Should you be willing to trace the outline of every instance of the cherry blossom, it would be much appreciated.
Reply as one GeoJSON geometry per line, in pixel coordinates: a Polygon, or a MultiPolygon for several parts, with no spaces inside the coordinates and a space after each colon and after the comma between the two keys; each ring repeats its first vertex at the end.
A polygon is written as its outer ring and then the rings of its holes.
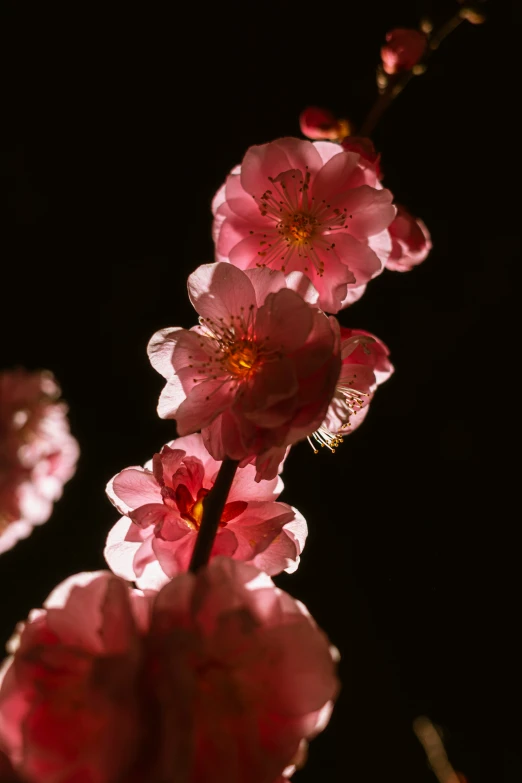
{"type": "Polygon", "coordinates": [[[148,348],[150,362],[168,381],[159,399],[158,412],[161,418],[176,418],[179,436],[183,436],[201,430],[206,447],[216,460],[228,458],[249,462],[255,459],[257,470],[256,480],[274,478],[287,447],[312,433],[325,417],[340,370],[338,322],[308,302],[314,302],[318,295],[306,278],[296,273],[287,276],[265,269],[241,271],[227,262],[200,266],[188,279],[190,299],[200,317],[200,325],[188,330],[175,327],[161,330],[151,338],[148,348]]]}
{"type": "Polygon", "coordinates": [[[342,365],[334,396],[330,405],[325,419],[320,428],[307,439],[316,453],[318,447],[326,447],[333,452],[343,441],[344,436],[358,428],[367,415],[369,404],[377,387],[389,378],[394,369],[389,359],[389,350],[383,342],[370,333],[360,330],[341,327],[341,349],[342,365]]]}
{"type": "Polygon", "coordinates": [[[319,293],[318,305],[326,312],[335,313],[353,301],[352,289],[358,290],[382,271],[384,262],[390,249],[387,228],[395,216],[391,192],[382,187],[375,173],[359,155],[329,141],[312,142],[291,138],[283,138],[271,143],[252,147],[248,150],[240,167],[234,169],[216,195],[213,204],[217,261],[228,261],[242,269],[265,267],[285,272],[299,271],[308,276],[319,293]]]}
{"type": "Polygon", "coordinates": [[[187,573],[177,576],[158,593],[131,590],[122,579],[108,572],[82,573],[69,578],[52,592],[41,610],[34,610],[10,643],[11,657],[4,663],[0,677],[0,741],[20,776],[29,783],[71,783],[79,780],[100,783],[206,783],[270,783],[289,773],[303,752],[303,742],[325,727],[338,690],[333,653],[326,638],[301,604],[274,586],[269,577],[251,566],[219,556],[196,574],[187,573]]]}
{"type": "MultiPolygon", "coordinates": [[[[193,434],[173,441],[164,447],[144,468],[134,467],[125,469],[110,481],[107,488],[108,497],[123,516],[109,533],[105,554],[108,564],[115,573],[137,584],[142,589],[160,587],[178,573],[188,569],[202,517],[204,499],[214,484],[220,465],[207,451],[200,434],[193,434]]],[[[296,570],[307,533],[306,522],[296,509],[276,501],[283,488],[281,477],[255,483],[255,467],[247,465],[236,472],[215,539],[212,556],[220,554],[249,562],[270,575],[296,570]]]]}
{"type": "Polygon", "coordinates": [[[0,553],[12,548],[19,540],[28,536],[34,527],[47,521],[51,514],[54,502],[61,496],[64,483],[68,481],[74,473],[79,452],[77,441],[71,436],[67,419],[67,407],[63,402],[59,402],[60,390],[52,374],[46,371],[29,372],[22,369],[0,372],[0,553]]]}

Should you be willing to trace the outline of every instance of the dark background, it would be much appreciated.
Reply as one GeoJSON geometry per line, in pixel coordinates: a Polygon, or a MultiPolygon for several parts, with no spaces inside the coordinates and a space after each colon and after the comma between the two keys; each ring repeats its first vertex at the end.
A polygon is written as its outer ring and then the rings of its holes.
{"type": "MultiPolygon", "coordinates": [[[[521,780],[518,504],[516,415],[521,393],[515,383],[520,350],[513,333],[520,300],[513,273],[520,253],[520,202],[517,196],[518,131],[514,125],[520,14],[490,2],[490,21],[481,27],[463,24],[441,47],[424,76],[414,79],[383,119],[373,137],[381,152],[386,186],[428,224],[435,247],[428,260],[411,274],[383,273],[356,305],[340,314],[340,323],[373,331],[389,345],[397,373],[379,390],[365,425],[333,456],[298,445],[286,463],[284,500],[298,506],[308,519],[310,534],[299,572],[276,580],[306,605],[340,650],[343,691],[327,731],[312,743],[309,761],[295,782],[422,783],[434,780],[410,724],[423,713],[441,726],[452,763],[474,783],[521,780]]],[[[8,207],[0,287],[0,367],[50,368],[59,378],[82,453],[79,466],[50,522],[0,559],[1,641],[6,641],[16,623],[70,573],[103,567],[103,540],[118,515],[103,495],[107,479],[125,466],[142,463],[174,435],[174,423],[159,420],[154,410],[163,381],[148,364],[145,348],[152,333],[160,327],[195,323],[185,290],[187,274],[212,258],[210,200],[232,166],[239,162],[249,145],[299,133],[298,114],[306,105],[320,104],[361,123],[375,96],[374,71],[385,32],[395,26],[414,26],[429,4],[419,2],[319,4],[269,1],[255,4],[179,5],[176,16],[141,3],[135,12],[78,5],[52,12],[47,4],[7,4],[3,34],[11,74],[3,97],[8,207]]],[[[436,20],[448,17],[456,5],[446,1],[432,4],[436,20]]]]}

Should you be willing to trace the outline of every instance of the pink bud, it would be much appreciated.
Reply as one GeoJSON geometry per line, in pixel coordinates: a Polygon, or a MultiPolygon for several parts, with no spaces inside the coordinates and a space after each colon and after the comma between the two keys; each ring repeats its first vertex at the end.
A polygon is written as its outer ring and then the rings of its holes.
{"type": "Polygon", "coordinates": [[[386,38],[387,44],[381,48],[381,54],[384,71],[390,75],[412,69],[421,59],[425,51],[427,39],[423,32],[412,29],[397,28],[387,33],[386,38]]]}
{"type": "Polygon", "coordinates": [[[330,140],[334,141],[341,140],[350,133],[350,123],[345,119],[337,119],[333,113],[328,110],[317,107],[307,107],[301,114],[299,119],[301,131],[306,137],[316,140],[330,140]]]}

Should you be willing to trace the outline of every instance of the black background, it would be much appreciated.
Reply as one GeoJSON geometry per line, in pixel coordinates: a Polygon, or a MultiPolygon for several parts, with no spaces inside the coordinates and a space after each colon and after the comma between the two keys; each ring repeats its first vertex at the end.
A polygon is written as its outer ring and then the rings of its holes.
{"type": "MultiPolygon", "coordinates": [[[[300,507],[311,531],[299,571],[276,581],[304,602],[341,652],[343,691],[327,731],[313,742],[308,763],[295,781],[427,783],[434,780],[410,725],[422,713],[441,726],[452,763],[473,782],[520,781],[520,687],[517,435],[519,345],[513,333],[520,300],[513,273],[520,253],[517,163],[519,137],[514,125],[519,18],[499,3],[490,3],[490,22],[478,28],[465,23],[442,45],[425,75],[414,80],[387,113],[373,137],[382,154],[386,186],[428,224],[435,244],[428,261],[410,274],[385,273],[370,285],[363,300],[339,315],[342,324],[376,332],[389,346],[397,372],[378,392],[365,425],[333,456],[298,445],[286,463],[284,500],[300,507]]],[[[79,467],[49,523],[0,559],[1,639],[69,573],[103,567],[102,546],[117,515],[103,494],[107,479],[125,466],[142,463],[174,435],[174,424],[157,419],[155,407],[163,381],[148,364],[145,344],[157,328],[195,323],[185,290],[187,274],[212,258],[210,200],[231,167],[240,161],[248,146],[299,133],[298,114],[307,104],[323,105],[360,123],[375,99],[375,68],[385,31],[395,26],[414,26],[427,5],[419,2],[318,4],[268,1],[254,4],[179,5],[175,14],[144,4],[120,10],[73,4],[51,12],[48,4],[8,5],[3,34],[11,74],[3,100],[8,193],[8,224],[1,276],[1,367],[50,368],[59,378],[82,453],[79,467]]],[[[456,6],[443,1],[432,4],[436,20],[446,18],[456,6]]]]}

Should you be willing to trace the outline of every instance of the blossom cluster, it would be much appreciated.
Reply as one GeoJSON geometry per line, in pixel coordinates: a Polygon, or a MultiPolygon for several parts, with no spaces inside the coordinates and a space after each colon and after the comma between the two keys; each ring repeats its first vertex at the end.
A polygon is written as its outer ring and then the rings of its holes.
{"type": "MultiPolygon", "coordinates": [[[[335,666],[337,654],[303,606],[273,584],[271,576],[296,570],[308,536],[307,522],[298,509],[281,500],[283,465],[297,442],[333,451],[364,421],[377,389],[394,372],[385,343],[365,330],[339,324],[338,314],[362,297],[369,283],[386,269],[407,272],[426,258],[431,246],[428,229],[384,188],[380,157],[369,138],[350,135],[351,123],[314,107],[301,115],[301,129],[311,140],[285,137],[249,149],[218,190],[212,202],[215,260],[199,267],[188,277],[188,295],[198,317],[192,328],[167,327],[155,333],[147,346],[150,362],[166,381],[157,406],[160,418],[176,420],[177,433],[144,464],[124,468],[107,483],[107,496],[121,516],[109,532],[104,553],[110,571],[77,574],[64,581],[16,632],[0,675],[0,753],[26,783],[205,783],[282,783],[304,759],[306,742],[326,725],[339,688],[335,666]]],[[[50,506],[73,471],[78,449],[68,430],[55,381],[48,375],[17,372],[0,376],[0,552],[49,516],[50,506]]],[[[385,70],[394,74],[421,56],[420,40],[395,33],[382,51],[385,70]]]]}

